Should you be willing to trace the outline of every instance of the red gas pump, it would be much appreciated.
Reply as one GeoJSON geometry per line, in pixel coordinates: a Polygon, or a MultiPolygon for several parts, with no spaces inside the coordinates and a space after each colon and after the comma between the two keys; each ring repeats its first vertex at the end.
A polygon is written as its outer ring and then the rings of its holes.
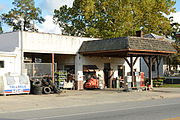
{"type": "Polygon", "coordinates": [[[144,72],[140,72],[140,87],[145,87],[144,72]]]}

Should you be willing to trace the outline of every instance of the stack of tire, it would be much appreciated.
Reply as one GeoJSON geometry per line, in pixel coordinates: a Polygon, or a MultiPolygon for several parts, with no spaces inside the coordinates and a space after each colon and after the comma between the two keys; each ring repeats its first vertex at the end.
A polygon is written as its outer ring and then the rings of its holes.
{"type": "Polygon", "coordinates": [[[34,79],[36,80],[31,81],[31,92],[32,94],[41,95],[43,90],[42,83],[43,82],[39,79],[34,79]]]}
{"type": "Polygon", "coordinates": [[[60,93],[60,89],[58,89],[54,83],[53,84],[52,80],[48,79],[37,79],[33,81],[32,80],[31,89],[31,93],[34,94],[39,95],[44,94],[59,93],[60,93]]]}

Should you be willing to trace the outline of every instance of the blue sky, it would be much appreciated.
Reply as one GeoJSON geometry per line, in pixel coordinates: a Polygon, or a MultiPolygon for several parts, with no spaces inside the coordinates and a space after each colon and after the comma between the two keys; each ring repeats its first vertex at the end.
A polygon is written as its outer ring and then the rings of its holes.
{"type": "Polygon", "coordinates": [[[175,8],[176,6],[176,11],[180,11],[180,0],[176,0],[176,3],[175,8]]]}
{"type": "MultiPolygon", "coordinates": [[[[67,4],[65,5],[72,6],[72,4],[74,0],[35,0],[35,4],[37,8],[38,7],[42,10],[42,14],[43,16],[46,20],[47,21],[40,25],[37,25],[38,30],[41,32],[57,33],[61,33],[59,32],[61,31],[58,26],[53,23],[52,19],[53,11],[54,9],[58,9],[61,6],[67,4]]],[[[12,8],[13,8],[12,2],[15,0],[0,0],[0,14],[5,13],[6,13],[12,8]]],[[[175,7],[177,12],[172,14],[170,15],[173,16],[175,21],[180,23],[180,0],[176,0],[176,4],[175,7]]],[[[6,26],[8,25],[3,24],[3,29],[6,33],[7,32],[11,31],[9,27],[6,26]]]]}
{"type": "MultiPolygon", "coordinates": [[[[43,13],[43,15],[50,14],[52,14],[52,11],[53,9],[58,7],[59,9],[59,6],[66,5],[64,4],[71,6],[73,2],[73,0],[35,0],[35,3],[36,7],[40,7],[43,13]]],[[[15,0],[0,0],[0,13],[3,13],[8,11],[13,7],[12,2],[15,0]]]]}

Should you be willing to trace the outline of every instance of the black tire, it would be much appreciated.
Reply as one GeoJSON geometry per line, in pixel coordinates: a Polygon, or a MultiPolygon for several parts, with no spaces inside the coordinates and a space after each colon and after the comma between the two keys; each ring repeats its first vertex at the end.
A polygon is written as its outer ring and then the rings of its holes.
{"type": "Polygon", "coordinates": [[[42,86],[42,82],[39,80],[37,81],[33,81],[32,85],[35,87],[41,87],[42,86]]]}
{"type": "Polygon", "coordinates": [[[43,86],[49,86],[50,85],[49,82],[48,83],[46,79],[43,79],[42,82],[43,86]]]}
{"type": "Polygon", "coordinates": [[[37,95],[41,95],[42,93],[42,89],[44,88],[40,87],[34,87],[32,88],[33,94],[37,95]]]}
{"type": "Polygon", "coordinates": [[[51,88],[49,87],[44,87],[43,89],[43,93],[46,94],[50,94],[51,92],[51,88]]]}
{"type": "Polygon", "coordinates": [[[60,94],[62,91],[56,87],[54,87],[54,91],[53,89],[54,93],[60,94]]]}
{"type": "Polygon", "coordinates": [[[55,87],[55,85],[52,81],[51,79],[49,82],[49,84],[50,86],[55,87]]]}

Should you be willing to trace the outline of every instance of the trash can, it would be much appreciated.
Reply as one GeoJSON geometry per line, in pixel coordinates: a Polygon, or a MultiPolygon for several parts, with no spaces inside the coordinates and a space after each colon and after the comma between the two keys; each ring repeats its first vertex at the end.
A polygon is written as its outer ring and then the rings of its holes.
{"type": "Polygon", "coordinates": [[[120,80],[116,80],[116,88],[120,88],[120,80]]]}
{"type": "Polygon", "coordinates": [[[132,89],[131,85],[132,83],[132,76],[125,76],[125,90],[127,91],[131,91],[132,89]]]}
{"type": "Polygon", "coordinates": [[[115,79],[113,80],[112,81],[112,88],[116,88],[116,79],[115,79]]]}
{"type": "Polygon", "coordinates": [[[140,89],[140,77],[139,76],[135,76],[136,81],[136,85],[137,89],[140,89]]]}
{"type": "Polygon", "coordinates": [[[104,89],[104,87],[103,80],[99,80],[99,89],[104,89]]]}

